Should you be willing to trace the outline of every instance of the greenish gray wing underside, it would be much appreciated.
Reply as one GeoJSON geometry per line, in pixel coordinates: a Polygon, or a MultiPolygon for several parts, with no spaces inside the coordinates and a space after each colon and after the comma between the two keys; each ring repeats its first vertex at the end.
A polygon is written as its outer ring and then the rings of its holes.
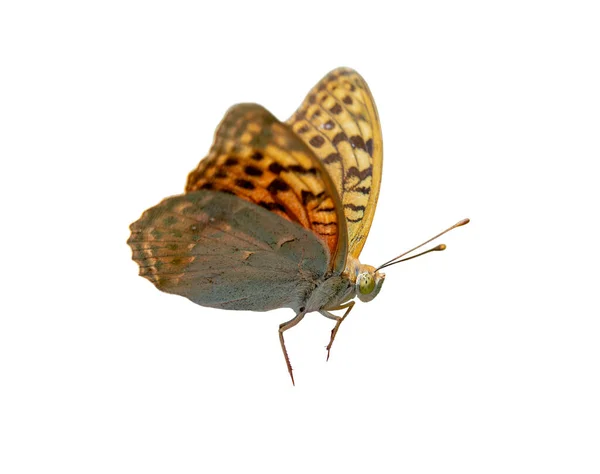
{"type": "Polygon", "coordinates": [[[282,307],[297,309],[327,271],[329,262],[329,254],[322,240],[310,231],[256,205],[226,193],[211,191],[195,191],[187,194],[171,197],[144,212],[141,218],[130,226],[131,234],[128,243],[133,251],[133,258],[140,266],[140,274],[165,292],[181,295],[202,306],[238,310],[265,311],[282,307]]]}

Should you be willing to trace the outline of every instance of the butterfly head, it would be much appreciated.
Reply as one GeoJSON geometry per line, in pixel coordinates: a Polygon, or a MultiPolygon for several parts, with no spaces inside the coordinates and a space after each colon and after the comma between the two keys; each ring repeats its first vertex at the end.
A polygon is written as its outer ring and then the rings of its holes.
{"type": "Polygon", "coordinates": [[[368,302],[374,299],[381,289],[385,278],[385,274],[379,272],[373,267],[369,265],[360,265],[360,269],[356,279],[355,287],[358,298],[363,302],[368,302]]]}

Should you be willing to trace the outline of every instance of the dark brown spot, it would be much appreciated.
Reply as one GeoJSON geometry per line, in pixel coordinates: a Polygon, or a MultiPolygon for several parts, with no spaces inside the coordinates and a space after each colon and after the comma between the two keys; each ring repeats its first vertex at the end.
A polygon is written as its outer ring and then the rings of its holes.
{"type": "Polygon", "coordinates": [[[347,172],[346,175],[346,179],[350,178],[351,177],[358,177],[361,181],[367,177],[372,175],[372,169],[371,167],[364,169],[366,170],[359,171],[357,167],[350,167],[347,172]]]}
{"type": "Polygon", "coordinates": [[[210,190],[214,188],[213,187],[212,183],[205,183],[200,186],[200,189],[206,190],[210,190]]]}
{"type": "Polygon", "coordinates": [[[270,171],[275,174],[279,174],[286,169],[278,163],[276,162],[274,162],[270,164],[268,168],[269,170],[270,171]]]}
{"type": "Polygon", "coordinates": [[[316,168],[312,167],[307,169],[300,165],[292,165],[288,167],[287,166],[287,171],[290,171],[301,174],[311,174],[316,175],[317,171],[316,168]]]}
{"type": "Polygon", "coordinates": [[[261,176],[263,175],[263,171],[255,166],[249,165],[245,167],[244,171],[247,175],[252,176],[261,176]]]}
{"type": "Polygon", "coordinates": [[[300,121],[306,118],[305,113],[304,111],[297,111],[295,115],[295,119],[296,121],[300,121]]]}
{"type": "Polygon", "coordinates": [[[258,151],[255,151],[251,156],[252,159],[256,161],[261,161],[264,157],[262,153],[258,151]]]}
{"type": "Polygon", "coordinates": [[[335,146],[341,142],[343,141],[347,141],[348,139],[347,135],[343,132],[339,132],[334,138],[332,143],[335,146]]]}
{"type": "Polygon", "coordinates": [[[323,128],[327,130],[331,130],[335,125],[333,121],[330,120],[323,124],[323,128]]]}
{"type": "Polygon", "coordinates": [[[314,119],[319,117],[321,115],[321,111],[319,110],[318,110],[312,115],[311,120],[315,120],[314,119]]]}
{"type": "Polygon", "coordinates": [[[366,145],[366,150],[372,158],[373,154],[373,139],[371,138],[367,140],[366,145]]]}
{"type": "Polygon", "coordinates": [[[306,133],[309,129],[309,126],[305,124],[297,130],[297,133],[302,134],[306,133]]]}
{"type": "Polygon", "coordinates": [[[342,108],[337,102],[330,110],[332,113],[337,115],[337,114],[341,113],[343,109],[342,108]]]}
{"type": "Polygon", "coordinates": [[[235,182],[236,186],[246,189],[251,190],[255,188],[255,185],[250,181],[243,179],[236,179],[235,182]]]}
{"type": "Polygon", "coordinates": [[[344,208],[347,208],[356,211],[362,211],[364,212],[366,208],[362,205],[356,205],[349,203],[345,204],[344,203],[344,208]]]}
{"type": "Polygon", "coordinates": [[[285,191],[289,190],[289,185],[284,181],[279,178],[275,178],[268,186],[267,189],[270,193],[275,194],[280,191],[285,191]]]}
{"type": "Polygon", "coordinates": [[[276,202],[270,202],[260,201],[258,204],[266,209],[271,210],[271,211],[276,210],[284,212],[286,211],[285,207],[281,204],[276,202]]]}
{"type": "Polygon", "coordinates": [[[219,168],[214,175],[217,178],[226,178],[227,176],[227,174],[223,169],[219,168]]]}
{"type": "Polygon", "coordinates": [[[362,186],[364,187],[359,187],[352,189],[351,190],[351,191],[358,192],[362,194],[368,194],[371,192],[371,188],[370,187],[366,187],[362,186]]]}
{"type": "Polygon", "coordinates": [[[346,104],[351,105],[353,102],[352,98],[350,96],[346,96],[343,98],[343,102],[346,104]]]}
{"type": "Polygon", "coordinates": [[[323,161],[325,164],[329,164],[335,162],[341,162],[342,158],[341,157],[338,153],[332,153],[326,157],[323,161]]]}
{"type": "Polygon", "coordinates": [[[325,194],[324,190],[316,195],[311,192],[306,190],[302,190],[301,195],[301,197],[303,205],[305,205],[310,201],[324,198],[325,194]]]}
{"type": "Polygon", "coordinates": [[[306,190],[302,190],[301,195],[301,197],[303,205],[305,205],[310,201],[316,199],[316,196],[311,192],[306,190]]]}
{"type": "Polygon", "coordinates": [[[233,166],[238,164],[239,162],[237,158],[233,157],[228,157],[225,162],[224,165],[230,167],[228,166],[233,166]]]}
{"type": "Polygon", "coordinates": [[[326,86],[325,83],[320,83],[318,87],[318,91],[321,91],[325,90],[326,86]]]}
{"type": "Polygon", "coordinates": [[[366,150],[365,143],[362,137],[358,136],[354,136],[349,139],[353,148],[358,148],[362,150],[366,150]]]}
{"type": "Polygon", "coordinates": [[[314,94],[311,94],[310,96],[309,94],[308,101],[310,104],[314,104],[316,102],[316,98],[314,94]]]}
{"type": "Polygon", "coordinates": [[[309,142],[311,146],[318,148],[319,148],[325,143],[325,139],[321,136],[320,135],[316,135],[311,138],[309,142]]]}

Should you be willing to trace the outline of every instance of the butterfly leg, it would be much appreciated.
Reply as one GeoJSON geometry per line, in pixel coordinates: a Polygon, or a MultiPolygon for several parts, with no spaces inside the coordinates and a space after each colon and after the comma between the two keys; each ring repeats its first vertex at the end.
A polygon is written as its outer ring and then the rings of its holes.
{"type": "Polygon", "coordinates": [[[336,316],[332,314],[326,310],[321,310],[320,313],[326,317],[335,320],[337,325],[332,329],[330,341],[326,348],[327,350],[327,362],[330,356],[330,351],[334,340],[341,324],[350,312],[356,302],[351,301],[346,304],[331,308],[328,310],[334,310],[347,309],[343,316],[336,316]]]}
{"type": "Polygon", "coordinates": [[[299,323],[304,317],[305,313],[301,313],[297,314],[294,318],[287,322],[280,324],[279,329],[279,337],[281,346],[284,356],[288,370],[290,376],[292,381],[293,385],[295,385],[294,379],[292,371],[292,367],[289,359],[284,340],[283,333],[287,330],[293,327],[299,323]]]}

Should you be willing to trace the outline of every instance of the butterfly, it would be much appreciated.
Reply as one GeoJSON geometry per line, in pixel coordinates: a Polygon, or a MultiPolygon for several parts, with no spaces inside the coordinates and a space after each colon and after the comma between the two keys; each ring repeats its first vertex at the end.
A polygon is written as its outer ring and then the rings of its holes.
{"type": "MultiPolygon", "coordinates": [[[[353,69],[339,68],[332,71],[314,86],[296,112],[285,122],[280,121],[262,106],[250,103],[235,105],[228,110],[217,128],[209,153],[188,176],[184,194],[170,197],[144,212],[130,227],[131,235],[128,241],[142,276],[152,282],[159,290],[183,296],[202,306],[235,310],[266,311],[284,307],[293,309],[295,316],[279,326],[279,339],[289,374],[294,384],[292,368],[284,340],[284,332],[297,325],[307,313],[318,312],[335,322],[327,349],[327,359],[340,326],[355,305],[354,297],[364,302],[372,301],[381,290],[385,277],[379,270],[394,263],[418,246],[377,268],[359,262],[359,257],[373,220],[381,183],[383,153],[381,129],[375,103],[365,80],[353,69]],[[341,317],[331,312],[345,309],[341,317]]],[[[424,253],[445,248],[441,245],[424,253]]],[[[463,220],[451,228],[467,223],[463,220]]]]}

